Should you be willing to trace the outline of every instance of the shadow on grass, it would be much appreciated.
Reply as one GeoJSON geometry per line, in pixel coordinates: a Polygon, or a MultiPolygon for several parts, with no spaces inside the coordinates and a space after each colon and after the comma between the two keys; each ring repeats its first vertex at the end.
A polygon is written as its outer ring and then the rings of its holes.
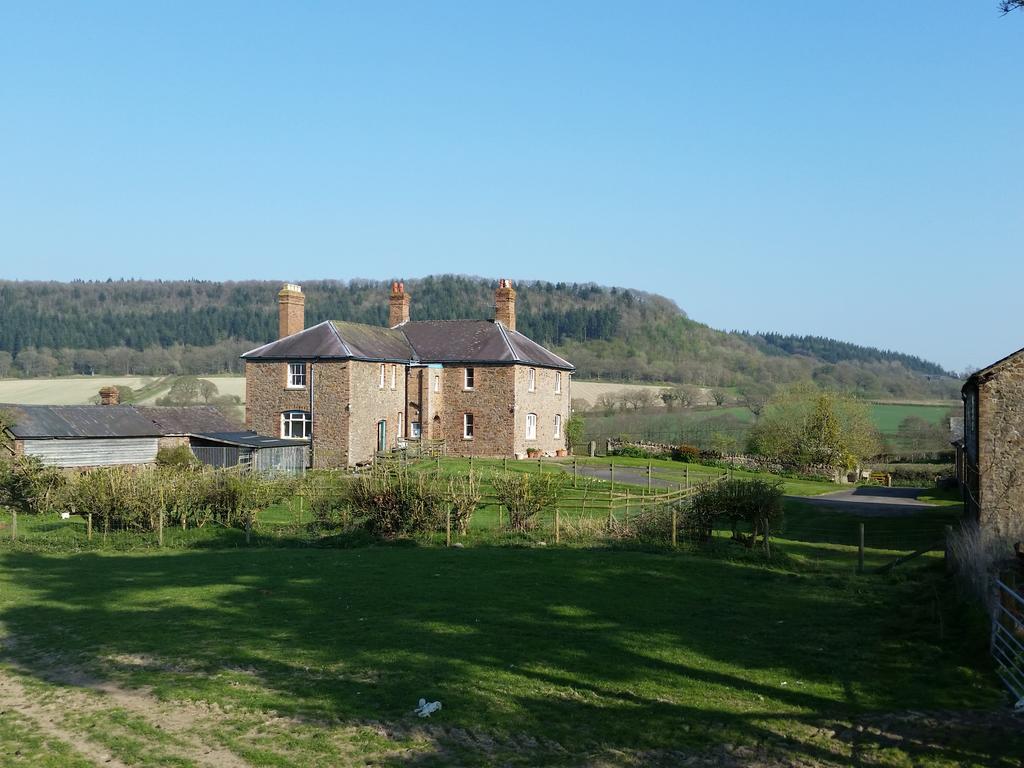
{"type": "MultiPolygon", "coordinates": [[[[400,730],[418,722],[410,713],[419,697],[442,700],[445,709],[430,721],[439,734],[439,762],[451,758],[446,740],[450,727],[522,744],[522,734],[577,755],[610,750],[689,750],[727,741],[757,745],[777,738],[787,724],[843,720],[871,711],[988,707],[999,697],[979,659],[984,659],[984,637],[931,615],[932,598],[922,602],[920,583],[831,579],[700,557],[618,551],[374,547],[354,550],[276,549],[124,555],[49,556],[25,551],[0,555],[4,593],[0,621],[15,641],[5,648],[7,660],[45,680],[72,666],[152,687],[159,697],[206,700],[315,720],[386,723],[400,730]],[[161,663],[118,668],[116,658],[157,658],[161,663]],[[257,684],[236,684],[240,670],[257,684]]],[[[787,747],[809,759],[830,759],[827,747],[807,739],[787,747]]],[[[949,745],[937,748],[944,759],[968,761],[979,756],[974,747],[949,745]]]]}

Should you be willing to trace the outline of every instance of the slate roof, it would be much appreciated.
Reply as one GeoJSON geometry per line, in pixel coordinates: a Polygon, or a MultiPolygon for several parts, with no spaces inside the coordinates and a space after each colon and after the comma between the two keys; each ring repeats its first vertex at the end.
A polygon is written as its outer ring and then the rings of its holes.
{"type": "Polygon", "coordinates": [[[158,427],[160,434],[165,436],[194,434],[206,432],[228,432],[238,430],[240,424],[226,415],[214,406],[205,405],[199,406],[141,406],[133,406],[142,416],[151,421],[158,427]]]}
{"type": "Polygon", "coordinates": [[[1016,358],[1024,353],[1024,349],[1019,349],[984,368],[972,374],[966,381],[962,388],[962,390],[965,394],[970,387],[975,387],[982,381],[990,378],[997,373],[999,369],[1006,363],[1016,358]]]}
{"type": "Polygon", "coordinates": [[[299,360],[319,358],[334,359],[349,359],[380,362],[426,363],[524,364],[573,371],[574,366],[522,334],[508,329],[499,322],[486,320],[449,320],[445,321],[411,321],[392,329],[350,322],[328,321],[242,354],[243,359],[299,360]]]}
{"type": "Polygon", "coordinates": [[[0,405],[0,411],[9,415],[14,423],[7,429],[15,438],[110,438],[133,437],[160,437],[161,433],[157,425],[140,414],[134,407],[127,405],[108,406],[90,405],[71,406],[25,405],[0,405]]]}
{"type": "Polygon", "coordinates": [[[79,405],[71,406],[0,404],[0,413],[8,414],[13,424],[7,429],[14,437],[23,439],[42,438],[48,439],[157,437],[190,434],[202,431],[237,431],[238,425],[211,406],[166,407],[121,405],[79,405]]]}

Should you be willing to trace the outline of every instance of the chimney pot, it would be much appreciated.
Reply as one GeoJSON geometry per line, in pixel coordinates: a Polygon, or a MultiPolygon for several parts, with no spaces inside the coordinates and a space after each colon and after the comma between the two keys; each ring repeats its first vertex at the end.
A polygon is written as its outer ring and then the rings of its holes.
{"type": "Polygon", "coordinates": [[[100,402],[101,405],[106,406],[118,405],[120,402],[120,396],[118,388],[115,386],[104,386],[99,390],[100,402]]]}
{"type": "Polygon", "coordinates": [[[515,306],[516,294],[510,279],[499,279],[499,284],[495,294],[495,320],[501,323],[511,331],[516,331],[516,310],[515,306]]]}
{"type": "Polygon", "coordinates": [[[410,312],[411,296],[405,292],[404,281],[393,281],[389,303],[389,327],[394,328],[409,321],[410,317],[410,312]]]}
{"type": "Polygon", "coordinates": [[[279,339],[304,330],[305,326],[304,311],[305,297],[300,286],[292,283],[285,283],[278,294],[279,312],[279,339]]]}

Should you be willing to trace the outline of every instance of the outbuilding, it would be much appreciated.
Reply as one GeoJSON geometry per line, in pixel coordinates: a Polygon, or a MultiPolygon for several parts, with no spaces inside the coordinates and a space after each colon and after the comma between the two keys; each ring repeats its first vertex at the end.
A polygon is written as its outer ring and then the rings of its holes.
{"type": "Polygon", "coordinates": [[[252,432],[236,431],[191,435],[192,451],[201,462],[214,467],[230,467],[237,466],[248,467],[260,472],[281,472],[293,474],[303,474],[308,463],[308,441],[265,437],[252,432]]]}

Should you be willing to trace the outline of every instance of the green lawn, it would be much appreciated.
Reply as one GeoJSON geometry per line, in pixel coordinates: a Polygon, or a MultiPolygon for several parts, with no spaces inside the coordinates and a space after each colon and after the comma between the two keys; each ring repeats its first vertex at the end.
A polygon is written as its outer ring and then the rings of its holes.
{"type": "MultiPolygon", "coordinates": [[[[773,567],[745,558],[603,549],[375,547],[343,550],[255,549],[71,555],[9,550],[0,553],[0,612],[8,671],[39,699],[60,702],[90,678],[110,681],[104,690],[142,689],[154,704],[148,709],[129,696],[101,718],[102,697],[68,712],[60,725],[72,739],[96,742],[126,763],[180,766],[190,747],[183,732],[259,765],[405,764],[417,760],[427,765],[671,764],[726,744],[768,747],[791,759],[849,761],[854,737],[822,736],[822,728],[845,734],[865,713],[994,707],[1004,700],[988,669],[984,627],[961,608],[939,568],[915,567],[890,578],[851,575],[847,560],[831,560],[828,549],[792,543],[773,567]],[[444,708],[425,723],[410,714],[419,697],[441,701],[444,708]],[[156,729],[160,704],[171,700],[189,717],[156,729]]],[[[1015,765],[1024,743],[983,731],[918,748],[859,733],[859,755],[883,765],[1015,765]]],[[[30,756],[41,738],[16,713],[5,713],[0,726],[6,744],[0,765],[22,765],[9,757],[17,744],[30,756]]]]}

